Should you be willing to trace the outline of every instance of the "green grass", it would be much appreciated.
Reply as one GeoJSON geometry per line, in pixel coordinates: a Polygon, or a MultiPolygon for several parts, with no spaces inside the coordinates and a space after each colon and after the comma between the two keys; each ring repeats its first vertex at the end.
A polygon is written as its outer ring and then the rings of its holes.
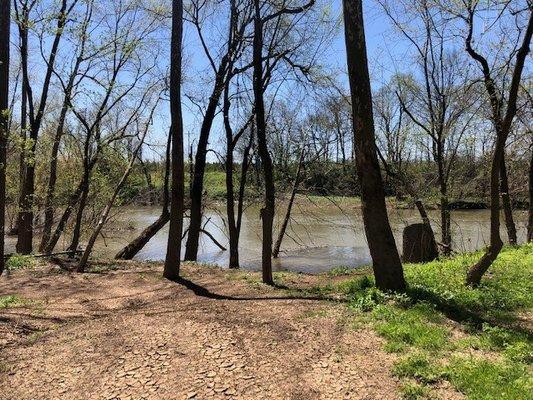
{"type": "Polygon", "coordinates": [[[402,385],[401,390],[402,398],[405,400],[412,400],[429,399],[429,391],[427,387],[423,385],[417,383],[407,382],[402,385]]]}
{"type": "Polygon", "coordinates": [[[447,368],[447,375],[450,382],[470,399],[479,400],[505,399],[522,400],[533,399],[533,380],[531,372],[531,368],[523,364],[504,361],[497,361],[480,358],[470,357],[455,357],[447,368]]]}
{"type": "Polygon", "coordinates": [[[21,306],[28,303],[29,302],[25,299],[17,295],[9,295],[5,296],[0,296],[0,309],[2,309],[14,307],[21,306]]]}
{"type": "Polygon", "coordinates": [[[6,269],[11,271],[23,269],[30,269],[35,267],[37,263],[36,259],[30,255],[21,255],[15,254],[8,258],[6,262],[6,269]]]}
{"type": "Polygon", "coordinates": [[[337,284],[329,289],[346,295],[349,300],[348,305],[356,320],[373,327],[377,334],[387,340],[383,350],[400,354],[392,372],[402,379],[401,393],[404,399],[434,398],[431,393],[433,385],[442,380],[448,380],[454,388],[474,400],[505,399],[533,399],[533,334],[520,323],[519,313],[532,310],[533,301],[533,245],[529,244],[515,248],[505,248],[478,288],[467,287],[464,282],[467,270],[482,255],[478,252],[424,264],[405,265],[405,274],[410,288],[406,294],[396,295],[383,293],[376,289],[371,278],[356,277],[337,284]],[[461,332],[460,337],[451,333],[458,328],[461,332]],[[449,318],[456,320],[452,325],[449,318]],[[464,356],[473,353],[477,356],[464,356]]]}

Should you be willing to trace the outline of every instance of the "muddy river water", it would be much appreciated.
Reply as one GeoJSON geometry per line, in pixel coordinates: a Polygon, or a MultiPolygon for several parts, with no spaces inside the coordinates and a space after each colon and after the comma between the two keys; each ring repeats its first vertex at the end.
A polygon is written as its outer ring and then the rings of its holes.
{"type": "MultiPolygon", "coordinates": [[[[275,270],[287,270],[310,273],[324,272],[338,266],[355,267],[371,263],[370,256],[365,236],[361,213],[357,207],[320,203],[310,206],[296,207],[292,216],[292,220],[283,243],[280,257],[274,263],[275,270]]],[[[160,213],[160,207],[129,207],[114,210],[114,216],[103,237],[98,240],[94,253],[95,257],[111,257],[148,225],[157,219],[160,213]]],[[[452,211],[453,246],[455,250],[460,252],[480,249],[489,243],[489,210],[452,211]]],[[[246,208],[243,219],[240,248],[241,267],[248,269],[260,269],[261,235],[261,222],[259,218],[259,204],[246,208]]],[[[403,228],[409,224],[419,222],[419,215],[415,210],[391,209],[389,215],[397,245],[401,249],[403,228]]],[[[201,235],[199,261],[227,267],[228,252],[221,251],[207,236],[201,235]]],[[[163,260],[165,256],[168,227],[164,227],[137,256],[138,260],[163,260]]],[[[215,207],[206,212],[207,229],[222,245],[227,245],[227,236],[223,217],[224,207],[215,207]]],[[[515,215],[520,242],[525,238],[527,215],[526,211],[517,211],[515,215]]],[[[436,234],[440,235],[438,223],[439,219],[438,211],[431,211],[430,215],[436,234]]],[[[7,252],[14,251],[15,238],[7,238],[7,252]]],[[[277,214],[276,219],[279,226],[283,208],[277,214]]],[[[502,225],[502,238],[507,239],[502,225]]]]}

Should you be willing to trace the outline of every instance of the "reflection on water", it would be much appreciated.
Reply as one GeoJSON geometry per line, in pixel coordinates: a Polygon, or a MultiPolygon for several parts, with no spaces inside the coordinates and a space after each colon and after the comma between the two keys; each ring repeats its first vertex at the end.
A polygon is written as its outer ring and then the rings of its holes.
{"type": "MultiPolygon", "coordinates": [[[[323,272],[337,266],[355,267],[371,263],[370,256],[364,232],[362,217],[359,210],[352,208],[347,212],[335,207],[317,207],[296,208],[282,247],[280,258],[273,263],[275,270],[289,270],[301,272],[316,273],[323,272]]],[[[111,257],[147,226],[159,217],[160,209],[156,207],[118,209],[114,220],[109,225],[104,238],[100,238],[96,244],[94,256],[111,257]]],[[[454,249],[460,252],[480,249],[488,244],[490,227],[488,210],[452,211],[452,224],[454,249]]],[[[253,206],[246,209],[243,219],[240,248],[241,267],[249,269],[259,269],[261,256],[259,206],[253,206]]],[[[159,261],[164,259],[168,231],[168,226],[156,235],[135,259],[159,261]]],[[[409,224],[419,222],[419,216],[415,210],[390,210],[390,219],[398,246],[401,250],[403,228],[409,224]]],[[[226,266],[228,255],[213,244],[208,237],[202,236],[200,242],[199,261],[226,266]]],[[[228,245],[223,218],[224,208],[208,211],[206,216],[207,228],[219,242],[228,245]]],[[[515,214],[520,242],[525,239],[527,212],[520,211],[515,214]]],[[[437,211],[430,214],[436,234],[439,235],[439,216],[437,211]]],[[[14,251],[15,238],[7,238],[7,252],[14,251]]],[[[502,225],[502,237],[506,238],[504,229],[502,225]]],[[[279,224],[280,212],[277,216],[279,224]]]]}

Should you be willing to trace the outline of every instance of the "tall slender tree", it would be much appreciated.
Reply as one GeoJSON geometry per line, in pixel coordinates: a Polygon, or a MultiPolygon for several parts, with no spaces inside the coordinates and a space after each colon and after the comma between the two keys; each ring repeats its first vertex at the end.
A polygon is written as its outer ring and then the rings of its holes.
{"type": "Polygon", "coordinates": [[[371,92],[364,29],[362,0],[343,0],[345,32],[349,80],[351,91],[354,137],[357,171],[361,185],[363,221],[372,259],[375,278],[377,287],[383,290],[401,291],[405,289],[406,285],[403,274],[403,269],[389,222],[385,201],[385,194],[376,149],[371,92]]]}
{"type": "Polygon", "coordinates": [[[10,26],[10,0],[0,0],[0,276],[4,269],[4,240],[5,218],[6,177],[6,152],[8,132],[9,111],[8,87],[9,89],[9,60],[10,26]]]}
{"type": "MultiPolygon", "coordinates": [[[[23,185],[21,189],[20,208],[18,222],[18,232],[17,251],[22,254],[28,254],[32,252],[33,248],[33,225],[34,215],[33,211],[35,191],[35,178],[36,168],[34,159],[38,139],[44,117],[44,113],[47,105],[48,97],[51,85],[53,72],[62,37],[70,14],[79,0],[74,0],[70,3],[66,0],[62,0],[60,8],[56,16],[56,27],[54,37],[48,57],[46,59],[46,69],[39,101],[36,108],[34,102],[33,89],[30,83],[28,67],[27,62],[23,63],[23,87],[28,100],[29,116],[30,125],[29,128],[29,138],[30,142],[26,156],[27,160],[24,171],[23,185]]],[[[21,28],[20,24],[30,24],[27,14],[19,23],[19,29],[28,29],[27,25],[21,28]]],[[[24,15],[27,3],[23,1],[22,8],[23,6],[22,14],[24,15]]],[[[17,7],[17,15],[21,15],[17,7]]]]}
{"type": "Polygon", "coordinates": [[[170,82],[171,128],[172,143],[171,158],[171,190],[170,223],[164,272],[164,277],[168,279],[175,279],[179,278],[181,251],[181,242],[183,226],[184,194],[184,169],[183,146],[183,126],[181,100],[182,54],[183,18],[183,0],[173,0],[172,19],[170,82]]]}
{"type": "Polygon", "coordinates": [[[479,50],[474,48],[474,28],[479,2],[471,1],[467,4],[466,15],[461,15],[467,26],[467,35],[465,39],[466,51],[478,64],[482,71],[484,87],[489,98],[492,113],[491,117],[496,137],[492,161],[490,178],[491,218],[490,243],[482,258],[468,271],[466,283],[473,286],[479,285],[483,276],[499,254],[503,246],[500,234],[500,198],[502,169],[505,159],[505,146],[511,130],[512,124],[517,112],[517,101],[519,88],[526,59],[530,49],[530,44],[533,33],[533,5],[529,1],[529,6],[525,11],[529,14],[522,41],[516,52],[515,61],[507,96],[507,106],[504,110],[505,98],[504,91],[499,88],[494,75],[494,71],[491,67],[488,60],[479,50]]]}

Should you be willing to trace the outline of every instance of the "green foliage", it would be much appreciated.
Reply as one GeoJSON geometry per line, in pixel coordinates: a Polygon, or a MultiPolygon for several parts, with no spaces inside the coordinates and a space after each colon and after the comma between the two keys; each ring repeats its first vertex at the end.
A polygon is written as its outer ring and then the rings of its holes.
{"type": "Polygon", "coordinates": [[[531,332],[513,324],[516,320],[516,313],[530,310],[533,305],[533,284],[531,278],[533,270],[533,244],[528,244],[517,248],[505,248],[490,270],[479,289],[467,287],[464,282],[467,270],[480,257],[480,253],[463,255],[430,263],[405,266],[406,275],[410,288],[406,294],[383,294],[374,287],[371,279],[357,277],[336,285],[336,290],[349,296],[349,309],[360,311],[372,311],[365,314],[354,314],[356,318],[370,322],[378,334],[386,339],[385,351],[406,354],[394,367],[394,373],[405,381],[401,390],[403,398],[410,399],[429,398],[430,386],[440,380],[447,380],[470,399],[532,399],[533,381],[531,367],[533,360],[533,344],[531,332]],[[455,339],[452,330],[445,315],[463,324],[463,331],[467,333],[460,339],[455,339]],[[475,349],[479,356],[466,358],[463,352],[475,349]]]}
{"type": "Polygon", "coordinates": [[[415,353],[406,357],[395,364],[393,372],[397,376],[401,378],[412,378],[423,384],[430,384],[438,382],[444,375],[442,368],[435,364],[433,360],[424,353],[415,353]]]}
{"type": "Polygon", "coordinates": [[[447,377],[454,386],[467,395],[469,399],[478,400],[504,399],[523,400],[531,399],[533,391],[533,380],[530,369],[524,365],[517,363],[512,363],[504,361],[498,361],[472,357],[455,357],[446,370],[447,377]]]}
{"type": "Polygon", "coordinates": [[[405,345],[428,350],[441,350],[446,346],[449,334],[448,330],[441,326],[429,322],[427,316],[427,312],[435,313],[435,310],[423,304],[406,310],[399,309],[388,305],[381,305],[375,308],[373,314],[377,321],[376,330],[380,335],[386,338],[389,342],[399,346],[405,345]]]}
{"type": "Polygon", "coordinates": [[[467,270],[480,258],[480,253],[461,255],[455,258],[435,261],[431,263],[406,265],[405,270],[406,277],[410,285],[410,295],[415,298],[425,299],[434,303],[442,308],[467,317],[473,314],[480,316],[499,316],[503,313],[513,312],[533,306],[533,281],[531,277],[533,270],[533,244],[527,244],[518,248],[505,248],[490,269],[479,288],[472,288],[465,286],[464,282],[467,270]]]}
{"type": "Polygon", "coordinates": [[[21,297],[17,295],[9,295],[5,296],[0,296],[0,309],[15,307],[23,305],[27,303],[27,300],[26,300],[21,297]]]}
{"type": "Polygon", "coordinates": [[[400,390],[404,400],[417,400],[429,398],[429,391],[428,387],[417,383],[408,382],[403,385],[400,390]]]}
{"type": "Polygon", "coordinates": [[[15,254],[8,258],[6,262],[6,269],[11,271],[23,269],[30,269],[35,267],[37,263],[36,259],[30,255],[21,255],[15,254]]]}

